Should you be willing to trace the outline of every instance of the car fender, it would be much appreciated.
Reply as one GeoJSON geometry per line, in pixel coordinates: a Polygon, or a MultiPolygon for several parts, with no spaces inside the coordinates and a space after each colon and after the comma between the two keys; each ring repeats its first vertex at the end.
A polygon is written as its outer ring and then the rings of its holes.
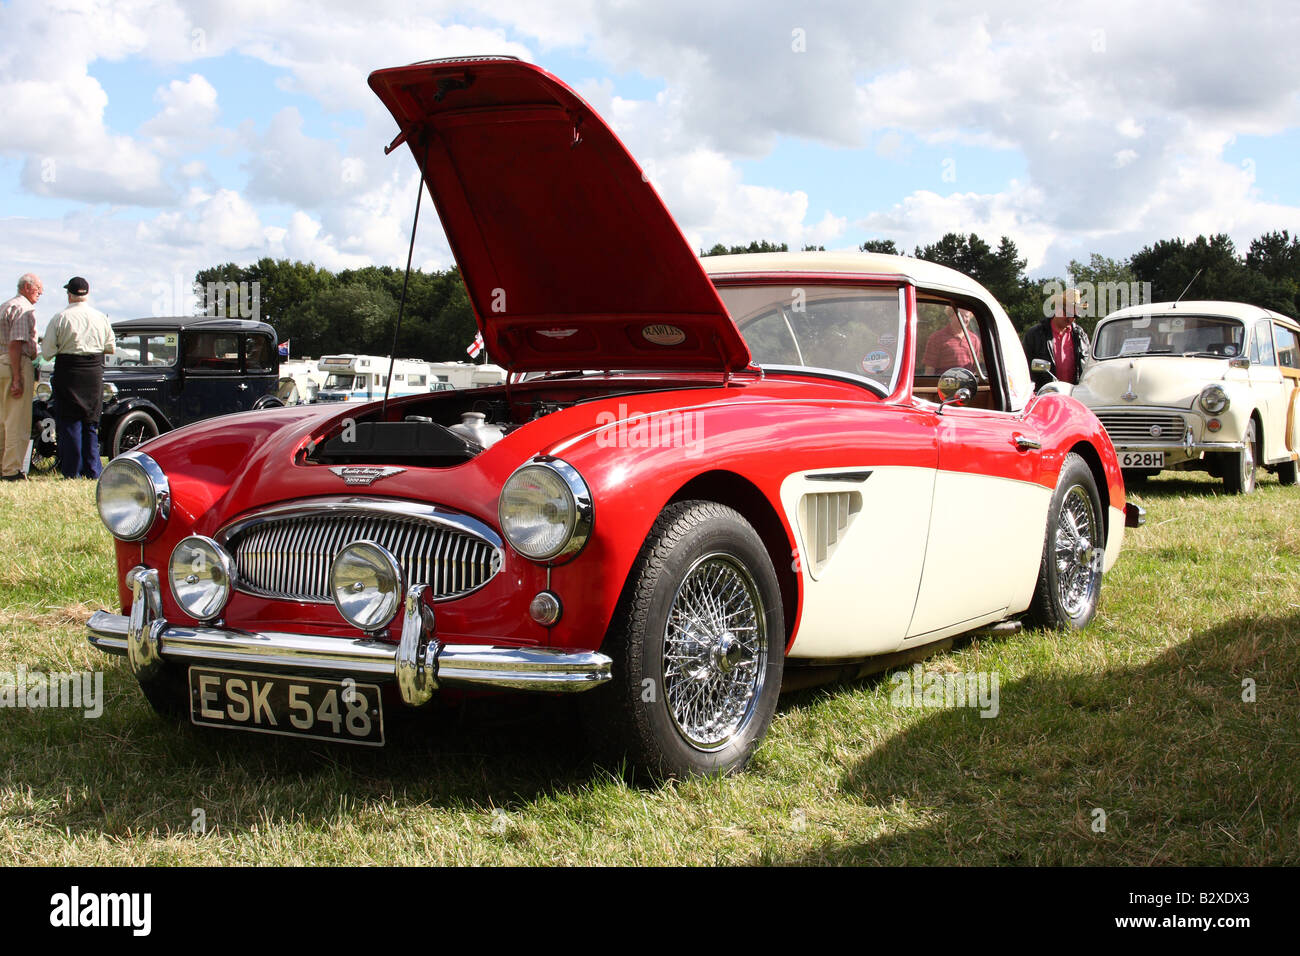
{"type": "Polygon", "coordinates": [[[160,433],[172,430],[175,427],[155,403],[147,399],[136,397],[131,397],[116,401],[104,407],[101,413],[101,421],[100,430],[101,436],[109,436],[119,420],[134,411],[141,410],[146,411],[157,421],[160,433]]]}

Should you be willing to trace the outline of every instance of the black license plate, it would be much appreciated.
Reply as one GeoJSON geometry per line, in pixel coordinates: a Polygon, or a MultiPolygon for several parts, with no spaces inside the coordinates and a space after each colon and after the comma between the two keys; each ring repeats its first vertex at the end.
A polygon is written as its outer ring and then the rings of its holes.
{"type": "Polygon", "coordinates": [[[189,670],[192,722],[199,726],[235,729],[373,746],[384,745],[381,695],[378,685],[357,683],[349,679],[340,681],[269,674],[220,670],[192,665],[189,670]]]}

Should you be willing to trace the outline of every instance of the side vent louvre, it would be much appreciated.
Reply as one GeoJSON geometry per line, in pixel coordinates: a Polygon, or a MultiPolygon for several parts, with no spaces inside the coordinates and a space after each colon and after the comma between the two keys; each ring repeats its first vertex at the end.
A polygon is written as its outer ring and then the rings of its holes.
{"type": "Polygon", "coordinates": [[[815,578],[826,565],[862,507],[862,494],[856,491],[805,494],[799,504],[799,519],[802,533],[808,553],[802,556],[811,573],[815,578]]]}

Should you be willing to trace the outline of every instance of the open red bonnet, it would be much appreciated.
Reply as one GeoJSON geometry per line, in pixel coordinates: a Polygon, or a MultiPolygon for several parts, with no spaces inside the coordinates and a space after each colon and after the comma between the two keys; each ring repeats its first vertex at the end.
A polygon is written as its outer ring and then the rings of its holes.
{"type": "Polygon", "coordinates": [[[700,263],[658,195],[619,139],[585,101],[547,71],[514,59],[486,57],[422,63],[372,72],[368,83],[392,113],[423,174],[466,285],[492,360],[516,372],[570,369],[742,369],[750,363],[749,351],[700,263]]]}

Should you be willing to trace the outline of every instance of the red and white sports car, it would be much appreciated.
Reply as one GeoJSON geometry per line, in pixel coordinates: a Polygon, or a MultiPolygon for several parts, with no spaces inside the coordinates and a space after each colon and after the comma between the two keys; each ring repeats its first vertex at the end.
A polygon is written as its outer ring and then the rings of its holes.
{"type": "Polygon", "coordinates": [[[512,372],[508,384],[347,407],[304,406],[230,416],[174,431],[110,462],[97,489],[101,516],[116,538],[122,614],[97,613],[88,624],[93,645],[125,656],[153,706],[205,725],[372,744],[384,742],[384,714],[443,695],[492,689],[581,693],[596,740],[612,741],[638,765],[662,774],[726,772],[743,766],[770,723],[785,673],[822,664],[843,668],[1023,615],[1047,627],[1083,627],[1096,610],[1102,573],[1117,560],[1126,522],[1124,490],[1112,445],[1093,413],[1066,395],[1034,395],[1025,358],[1007,315],[982,287],[955,271],[905,257],[816,253],[697,258],[639,167],[588,104],[546,71],[504,57],[383,69],[369,78],[420,165],[467,286],[490,357],[512,372]]]}

